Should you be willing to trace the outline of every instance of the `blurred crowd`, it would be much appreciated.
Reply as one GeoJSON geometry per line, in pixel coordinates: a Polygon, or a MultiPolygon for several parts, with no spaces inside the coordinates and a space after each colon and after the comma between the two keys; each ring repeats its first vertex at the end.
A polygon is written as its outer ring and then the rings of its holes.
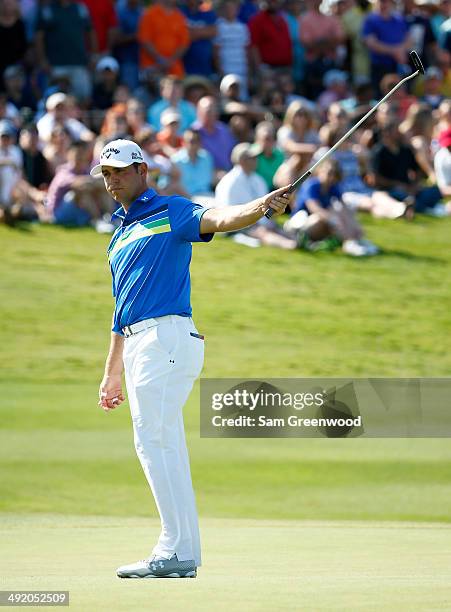
{"type": "Polygon", "coordinates": [[[251,246],[269,244],[287,249],[304,248],[312,250],[342,246],[349,255],[375,254],[378,249],[367,240],[355,211],[392,219],[411,218],[416,214],[449,215],[451,205],[451,0],[297,0],[156,0],[151,3],[134,0],[0,0],[0,221],[11,225],[21,219],[72,226],[92,225],[101,233],[115,230],[111,214],[117,206],[106,193],[101,182],[88,174],[107,141],[129,137],[141,145],[149,171],[149,184],[165,194],[177,193],[209,206],[239,204],[261,196],[276,187],[291,183],[322,155],[386,93],[412,70],[408,61],[408,51],[415,48],[427,69],[424,77],[409,81],[336,151],[296,193],[290,217],[283,227],[267,219],[233,238],[251,246]]]}

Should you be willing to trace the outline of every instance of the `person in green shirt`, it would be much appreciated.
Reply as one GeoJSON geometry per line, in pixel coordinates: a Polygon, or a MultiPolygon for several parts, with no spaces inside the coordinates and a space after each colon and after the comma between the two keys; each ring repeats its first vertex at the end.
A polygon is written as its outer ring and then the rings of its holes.
{"type": "Polygon", "coordinates": [[[256,126],[255,133],[255,142],[252,146],[253,152],[257,154],[257,160],[256,173],[260,175],[266,182],[268,190],[273,190],[273,178],[277,170],[284,160],[284,155],[282,151],[275,146],[275,130],[273,124],[268,121],[263,121],[256,126]]]}

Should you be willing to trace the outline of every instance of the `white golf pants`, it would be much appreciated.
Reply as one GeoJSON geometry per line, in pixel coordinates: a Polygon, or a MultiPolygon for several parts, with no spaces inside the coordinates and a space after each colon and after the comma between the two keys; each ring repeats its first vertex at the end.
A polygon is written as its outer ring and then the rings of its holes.
{"type": "Polygon", "coordinates": [[[175,552],[180,561],[194,559],[197,566],[201,566],[201,555],[198,519],[186,444],[182,409],[203,366],[204,352],[204,340],[191,334],[198,334],[191,318],[174,315],[156,318],[157,325],[126,338],[124,344],[124,361],[127,389],[133,425],[136,451],[154,496],[161,520],[162,530],[157,544],[151,553],[170,559],[175,552]]]}

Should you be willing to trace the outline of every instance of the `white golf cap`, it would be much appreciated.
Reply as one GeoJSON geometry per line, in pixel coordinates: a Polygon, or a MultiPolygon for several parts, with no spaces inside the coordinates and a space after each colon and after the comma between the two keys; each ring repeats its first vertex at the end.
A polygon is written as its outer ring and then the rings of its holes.
{"type": "Polygon", "coordinates": [[[179,113],[170,108],[169,108],[162,112],[162,113],[160,117],[160,121],[161,125],[165,127],[171,124],[171,123],[180,122],[181,118],[179,113]]]}
{"type": "Polygon", "coordinates": [[[129,166],[135,163],[144,163],[143,154],[141,148],[133,141],[123,139],[119,139],[107,143],[101,151],[99,163],[91,169],[90,173],[92,177],[100,176],[102,172],[102,166],[108,166],[122,168],[129,166]]]}
{"type": "Polygon", "coordinates": [[[64,104],[67,100],[67,95],[61,92],[57,92],[49,96],[46,101],[46,109],[47,111],[51,111],[61,104],[64,104]]]}
{"type": "Polygon", "coordinates": [[[119,64],[115,58],[111,56],[106,56],[99,60],[96,66],[96,70],[100,72],[105,70],[109,70],[113,72],[119,72],[119,64]]]}

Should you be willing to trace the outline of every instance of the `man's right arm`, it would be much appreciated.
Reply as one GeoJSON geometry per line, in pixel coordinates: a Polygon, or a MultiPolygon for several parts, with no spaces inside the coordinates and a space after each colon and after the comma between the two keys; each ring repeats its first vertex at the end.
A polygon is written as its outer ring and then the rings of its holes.
{"type": "Polygon", "coordinates": [[[110,348],[106,362],[104,376],[100,385],[99,392],[99,400],[98,404],[106,411],[113,409],[120,405],[125,399],[122,390],[123,354],[124,337],[112,331],[111,335],[110,348]]]}

